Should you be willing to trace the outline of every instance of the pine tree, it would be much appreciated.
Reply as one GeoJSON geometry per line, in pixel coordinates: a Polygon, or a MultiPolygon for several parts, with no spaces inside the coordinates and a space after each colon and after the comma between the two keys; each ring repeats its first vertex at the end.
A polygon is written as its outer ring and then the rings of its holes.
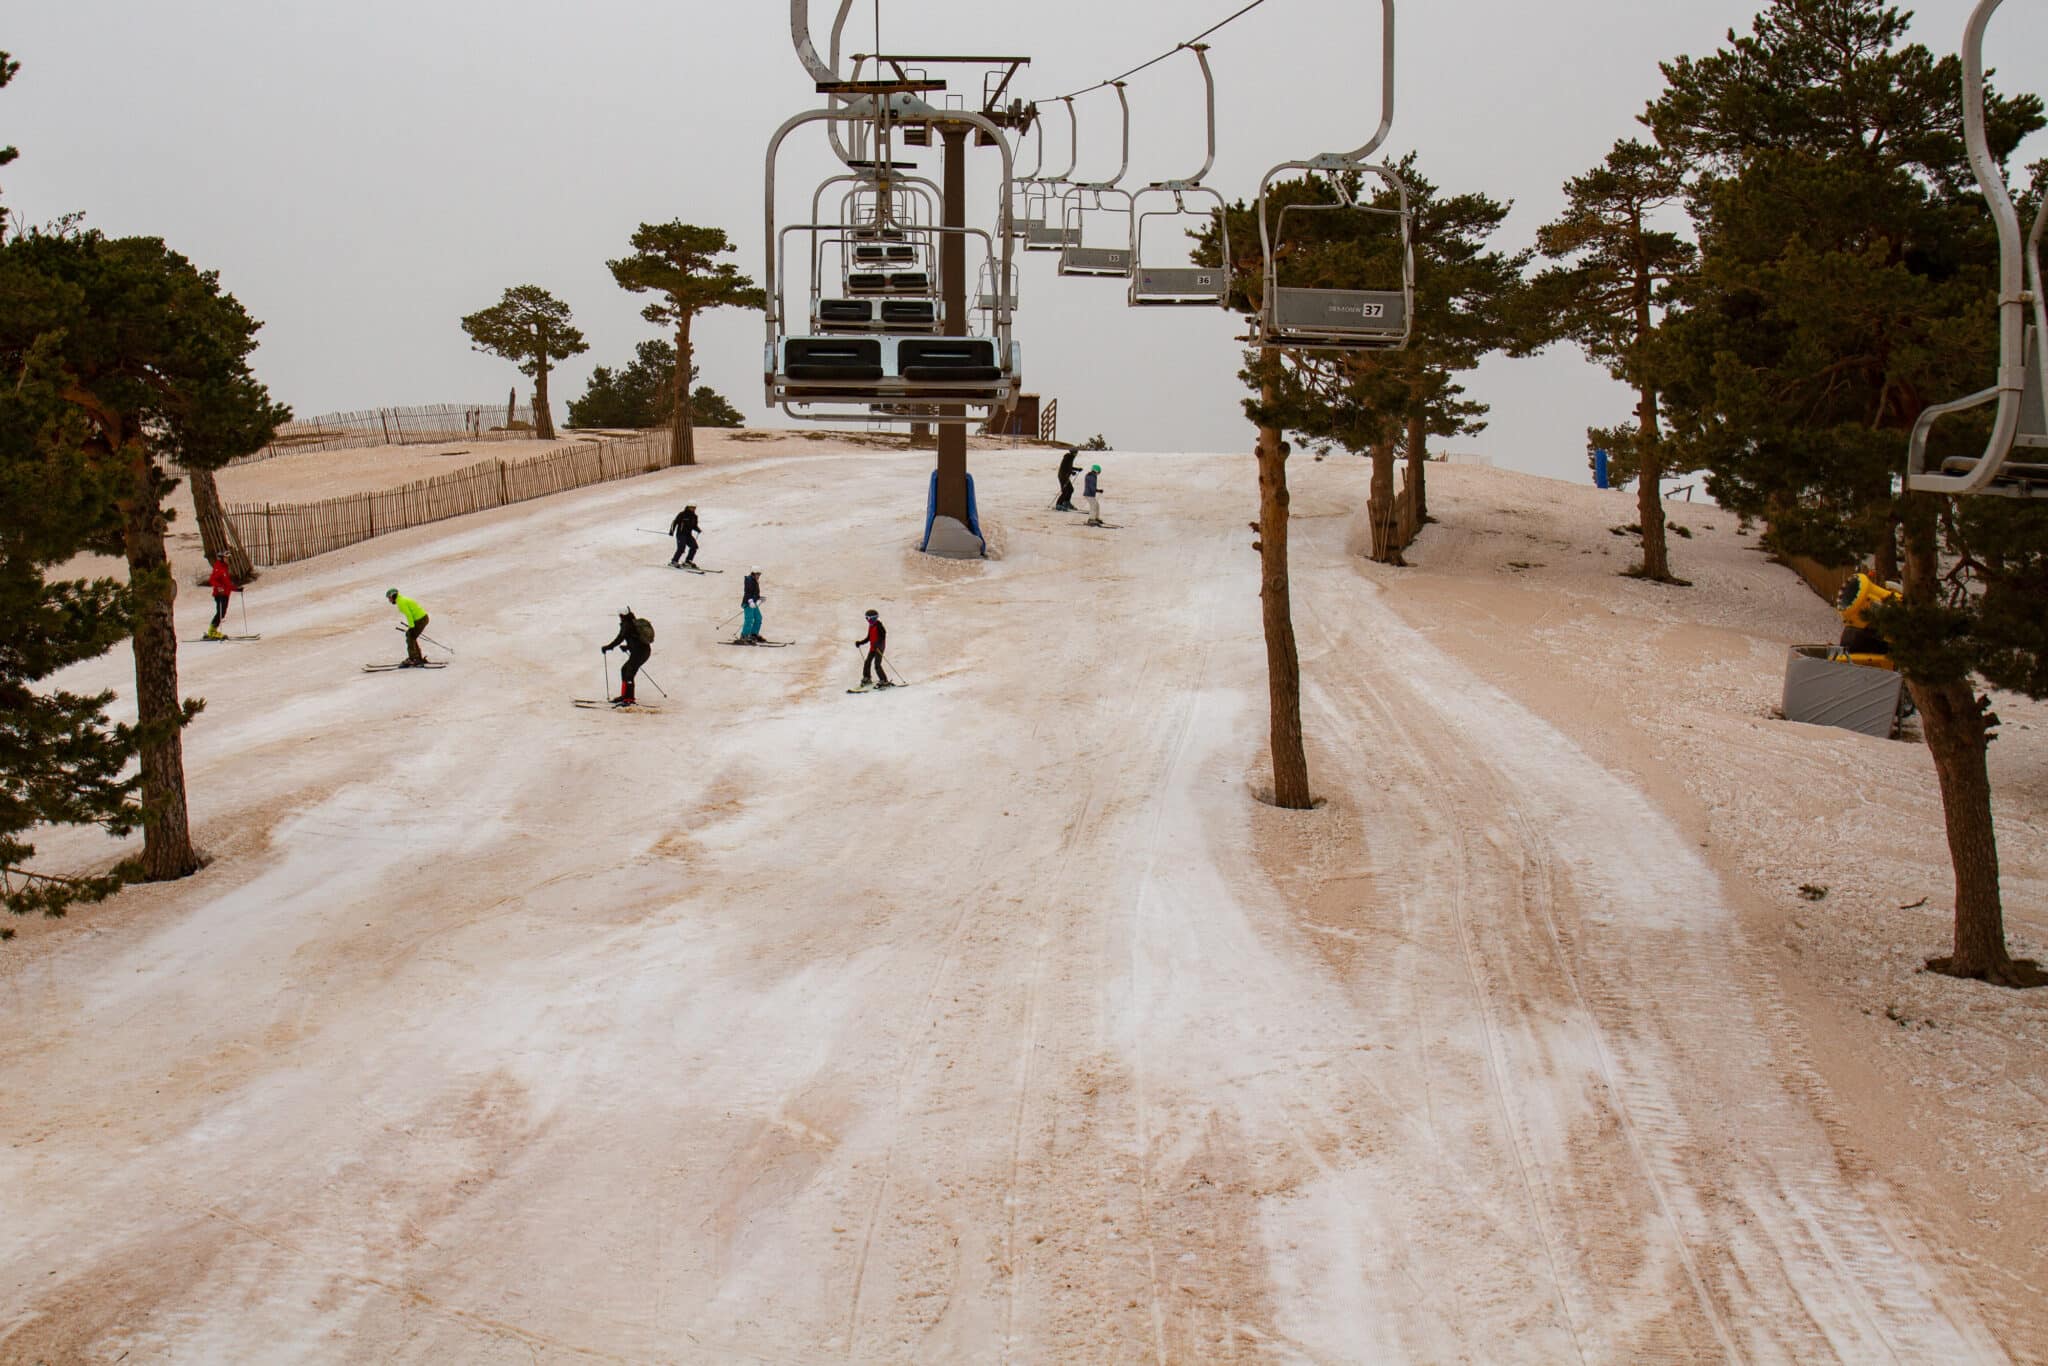
{"type": "Polygon", "coordinates": [[[1654,226],[1657,214],[1680,201],[1685,188],[1683,164],[1660,148],[1631,138],[1615,144],[1602,165],[1567,182],[1565,213],[1537,231],[1540,251],[1564,263],[1541,273],[1534,280],[1535,300],[1562,334],[1577,342],[1587,356],[1637,392],[1634,426],[1588,433],[1620,456],[1619,468],[1637,477],[1643,559],[1629,573],[1659,582],[1683,583],[1670,573],[1661,484],[1666,473],[1658,391],[1648,355],[1670,288],[1690,274],[1698,253],[1681,235],[1654,226]]]}
{"type": "MultiPolygon", "coordinates": [[[[138,752],[134,729],[109,724],[104,712],[113,695],[41,691],[35,686],[65,667],[104,654],[132,629],[128,593],[117,580],[51,580],[48,571],[84,551],[109,549],[115,542],[109,472],[85,458],[85,422],[61,398],[62,371],[46,346],[0,350],[0,585],[0,900],[15,914],[61,915],[68,904],[104,898],[135,870],[125,865],[105,874],[71,877],[27,870],[36,850],[24,837],[36,824],[94,824],[116,837],[131,832],[139,814],[134,795],[140,778],[126,772],[138,752]]],[[[0,262],[11,248],[0,242],[0,262]]]]}
{"type": "MultiPolygon", "coordinates": [[[[1877,0],[1775,0],[1743,35],[1709,57],[1666,63],[1667,90],[1645,116],[1663,148],[1693,170],[1687,194],[1702,248],[1698,274],[1679,289],[1684,311],[1667,320],[1651,360],[1683,458],[1709,471],[1709,491],[1737,513],[1766,520],[1772,549],[1837,564],[1867,562],[1883,574],[1896,559],[1894,526],[1905,529],[1905,606],[1879,619],[1912,690],[1940,783],[1956,887],[1955,951],[1932,967],[2004,984],[2038,980],[2006,954],[1986,751],[1995,723],[1977,680],[2047,694],[2048,519],[2039,508],[1895,493],[1911,428],[1926,406],[1981,388],[1995,367],[1996,243],[1963,147],[1960,62],[1906,42],[1908,15],[1877,0]]],[[[2039,99],[1987,99],[1987,131],[1999,161],[2044,120],[2039,99]]]]}
{"type": "Polygon", "coordinates": [[[35,365],[66,410],[64,433],[108,503],[104,523],[127,562],[137,703],[143,848],[138,875],[154,881],[186,876],[200,866],[190,836],[180,733],[204,704],[179,700],[174,609],[176,588],[167,557],[165,498],[175,485],[165,462],[209,468],[266,444],[286,414],[247,368],[259,325],[204,272],[154,238],[107,238],[98,233],[65,230],[17,235],[0,252],[0,357],[14,373],[35,365]]]}
{"type": "Polygon", "coordinates": [[[691,333],[696,314],[719,307],[766,308],[766,294],[732,264],[715,259],[734,250],[723,231],[671,221],[665,224],[640,224],[630,239],[633,255],[606,263],[622,289],[635,293],[652,293],[661,297],[641,310],[647,322],[673,329],[676,360],[672,378],[672,464],[694,465],[694,397],[688,385],[695,372],[691,333]]]}
{"type": "MultiPolygon", "coordinates": [[[[0,89],[8,85],[19,70],[19,63],[11,58],[6,51],[0,49],[0,89]]],[[[18,149],[10,145],[0,145],[0,167],[4,167],[18,158],[18,149]]],[[[5,223],[4,201],[0,201],[0,233],[4,233],[5,223]]]]}
{"type": "Polygon", "coordinates": [[[536,437],[550,440],[556,436],[549,398],[549,378],[555,363],[589,350],[581,332],[573,326],[568,306],[536,285],[508,287],[498,303],[465,317],[460,321],[475,350],[513,361],[523,373],[534,380],[536,437]]]}

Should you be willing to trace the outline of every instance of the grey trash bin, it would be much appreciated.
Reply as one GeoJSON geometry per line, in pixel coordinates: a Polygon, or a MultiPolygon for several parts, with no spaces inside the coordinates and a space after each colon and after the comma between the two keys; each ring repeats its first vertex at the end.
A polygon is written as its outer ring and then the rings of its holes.
{"type": "Polygon", "coordinates": [[[1835,726],[1882,738],[1891,738],[1896,732],[1904,680],[1894,671],[1850,663],[1837,645],[1805,645],[1793,647],[1789,653],[1783,691],[1782,710],[1789,721],[1835,726]]]}

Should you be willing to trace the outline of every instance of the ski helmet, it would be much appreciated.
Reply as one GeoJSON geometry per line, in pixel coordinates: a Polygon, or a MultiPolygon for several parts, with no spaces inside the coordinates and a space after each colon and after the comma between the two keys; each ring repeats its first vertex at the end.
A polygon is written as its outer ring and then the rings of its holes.
{"type": "Polygon", "coordinates": [[[873,609],[868,609],[865,614],[867,619],[878,619],[878,612],[873,609]]]}
{"type": "Polygon", "coordinates": [[[1091,473],[1101,473],[1102,467],[1098,464],[1091,466],[1091,473]]]}
{"type": "Polygon", "coordinates": [[[387,589],[386,594],[387,600],[395,600],[399,595],[399,590],[395,587],[387,589]]]}
{"type": "Polygon", "coordinates": [[[757,576],[763,572],[760,566],[756,565],[751,568],[750,573],[757,576]]]}

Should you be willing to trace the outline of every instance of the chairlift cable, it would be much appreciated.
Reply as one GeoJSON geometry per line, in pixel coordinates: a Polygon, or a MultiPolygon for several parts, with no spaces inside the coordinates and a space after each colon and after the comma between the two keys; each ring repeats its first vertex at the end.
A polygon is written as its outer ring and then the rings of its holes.
{"type": "Polygon", "coordinates": [[[1119,75],[1056,98],[1069,99],[1113,86],[1166,60],[1185,48],[1201,42],[1264,4],[1267,0],[1251,0],[1240,9],[1198,34],[1151,59],[1119,75]]]}

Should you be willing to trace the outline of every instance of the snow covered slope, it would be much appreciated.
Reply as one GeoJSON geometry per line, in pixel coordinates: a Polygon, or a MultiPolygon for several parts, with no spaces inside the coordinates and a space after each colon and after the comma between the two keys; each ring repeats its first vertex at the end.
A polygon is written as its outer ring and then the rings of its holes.
{"type": "MultiPolygon", "coordinates": [[[[929,455],[814,452],[652,476],[397,535],[266,575],[251,600],[262,643],[186,649],[186,690],[209,700],[187,749],[206,872],[24,931],[0,964],[0,1357],[244,1360],[866,1359],[1993,1360],[2040,1340],[1929,1243],[1910,1199],[1852,1162],[1724,867],[1687,824],[1684,791],[1648,793],[1624,762],[1483,667],[1402,585],[1345,555],[1345,520],[1365,491],[1358,465],[1297,461],[1300,607],[1318,812],[1262,807],[1264,695],[1247,458],[1106,456],[1106,532],[1051,511],[1053,455],[977,453],[980,503],[1000,559],[960,565],[915,554],[929,455]],[[604,684],[598,652],[628,605],[660,630],[647,674],[669,694],[658,716],[576,710],[604,684]],[[455,655],[445,671],[364,676],[359,665],[399,654],[384,588],[416,596],[455,655]],[[879,609],[910,690],[848,697],[865,608],[879,609]],[[659,528],[687,498],[704,514],[706,578],[669,572],[659,528]],[[748,565],[764,566],[770,651],[723,647],[748,565]]],[[[45,842],[56,863],[96,848],[73,834],[45,842]]],[[[121,683],[119,654],[75,681],[121,683]]],[[[196,636],[207,604],[188,592],[180,616],[196,636]]]]}

